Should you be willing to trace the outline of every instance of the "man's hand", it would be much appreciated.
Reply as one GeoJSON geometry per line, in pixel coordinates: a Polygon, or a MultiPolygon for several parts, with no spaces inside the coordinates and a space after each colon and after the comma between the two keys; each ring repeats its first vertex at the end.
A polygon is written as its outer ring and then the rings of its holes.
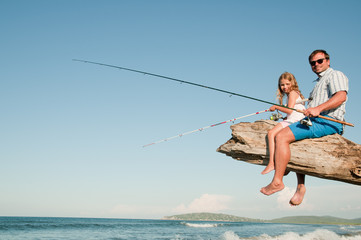
{"type": "Polygon", "coordinates": [[[315,108],[309,108],[304,111],[303,114],[308,117],[315,117],[319,116],[321,112],[318,107],[313,107],[315,108]]]}

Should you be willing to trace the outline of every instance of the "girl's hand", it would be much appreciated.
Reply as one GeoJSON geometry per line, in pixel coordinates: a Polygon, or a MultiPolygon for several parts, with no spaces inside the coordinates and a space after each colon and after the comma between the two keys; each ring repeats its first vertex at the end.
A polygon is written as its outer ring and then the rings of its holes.
{"type": "Polygon", "coordinates": [[[270,107],[269,110],[273,112],[274,111],[276,110],[276,105],[274,105],[270,107]]]}

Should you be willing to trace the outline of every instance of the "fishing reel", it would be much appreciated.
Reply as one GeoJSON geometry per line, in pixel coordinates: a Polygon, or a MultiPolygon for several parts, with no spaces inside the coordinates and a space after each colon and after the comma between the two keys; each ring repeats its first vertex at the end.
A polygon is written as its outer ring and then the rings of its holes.
{"type": "Polygon", "coordinates": [[[303,119],[299,122],[303,125],[308,126],[310,126],[308,127],[312,126],[312,123],[309,117],[303,119]]]}
{"type": "Polygon", "coordinates": [[[277,113],[272,113],[270,117],[270,120],[277,121],[280,119],[283,119],[282,113],[281,115],[277,110],[277,113]]]}

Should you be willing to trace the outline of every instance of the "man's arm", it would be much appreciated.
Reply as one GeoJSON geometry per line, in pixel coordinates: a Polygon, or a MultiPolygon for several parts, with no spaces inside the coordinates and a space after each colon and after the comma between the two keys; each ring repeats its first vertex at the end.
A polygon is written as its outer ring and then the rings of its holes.
{"type": "Polygon", "coordinates": [[[336,108],[346,101],[347,97],[347,92],[345,91],[340,91],[338,92],[337,92],[326,102],[316,107],[310,108],[305,110],[304,115],[312,117],[317,117],[321,112],[336,108]]]}

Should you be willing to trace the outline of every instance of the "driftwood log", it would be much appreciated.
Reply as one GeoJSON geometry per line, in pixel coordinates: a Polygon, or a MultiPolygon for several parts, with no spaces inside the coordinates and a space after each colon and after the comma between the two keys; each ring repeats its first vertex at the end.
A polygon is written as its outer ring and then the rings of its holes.
{"type": "MultiPolygon", "coordinates": [[[[295,142],[290,145],[291,151],[291,158],[287,166],[288,170],[325,179],[335,180],[358,185],[361,185],[361,145],[355,143],[337,134],[315,139],[307,139],[295,142]]],[[[267,131],[278,123],[270,120],[261,120],[253,123],[242,122],[231,126],[232,134],[232,138],[218,148],[217,151],[238,160],[259,165],[267,165],[269,160],[269,153],[267,145],[267,131]]]]}

